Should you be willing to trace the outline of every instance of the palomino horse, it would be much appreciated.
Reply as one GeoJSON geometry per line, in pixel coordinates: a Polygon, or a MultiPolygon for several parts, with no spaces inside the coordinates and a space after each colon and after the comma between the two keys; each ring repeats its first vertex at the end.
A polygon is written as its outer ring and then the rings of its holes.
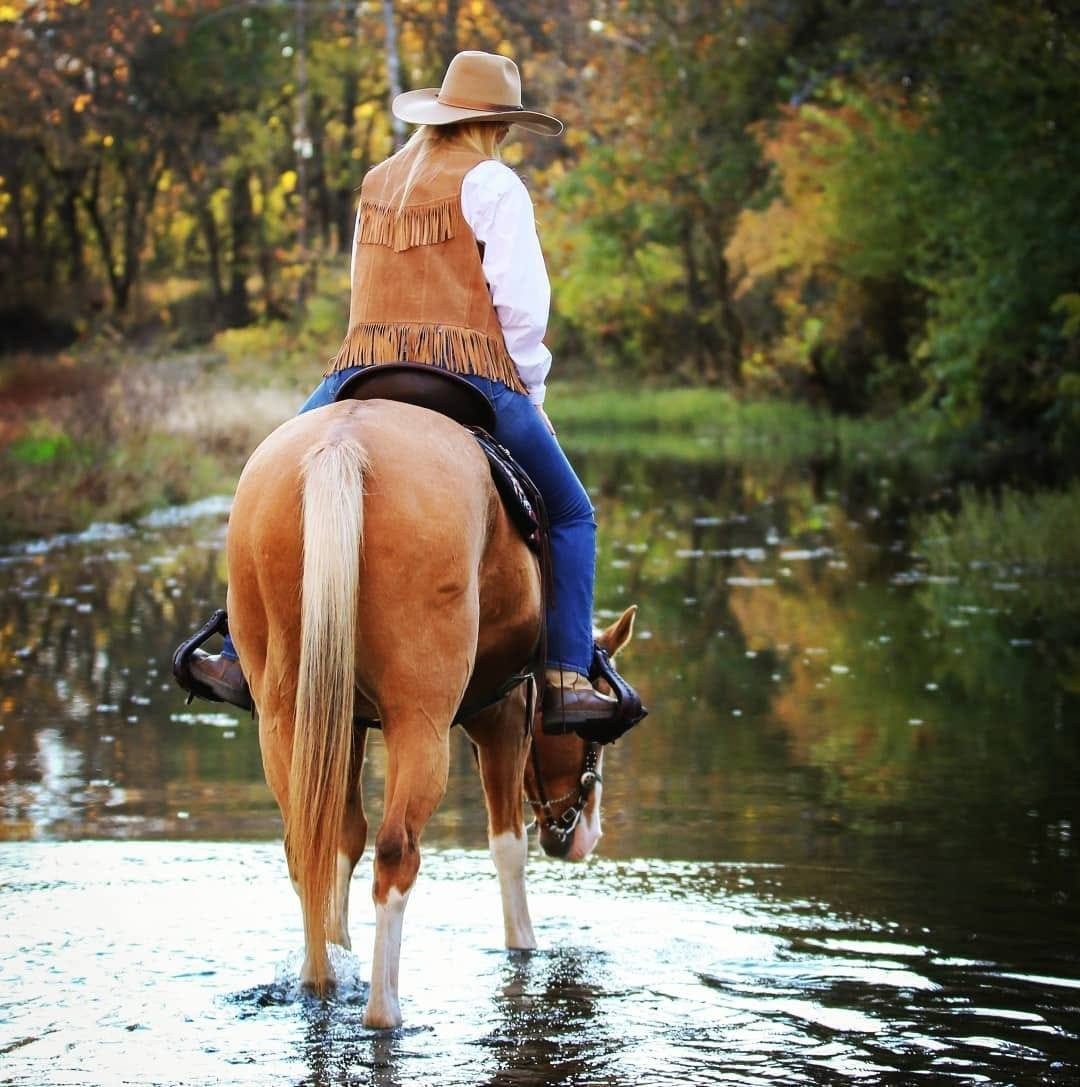
{"type": "MultiPolygon", "coordinates": [[[[374,844],[375,943],[365,1024],[375,1027],[399,1026],[398,971],[403,912],[419,869],[421,832],[443,796],[448,776],[449,731],[460,707],[481,704],[535,656],[542,607],[537,561],[504,513],[483,454],[468,431],[443,416],[407,404],[374,400],[336,403],[295,417],[271,434],[252,455],[238,483],[228,534],[230,627],[259,713],[259,734],[265,773],[283,816],[288,866],[302,905],[306,941],[301,981],[320,993],[334,983],[326,941],[350,947],[347,919],[349,881],[366,842],[367,826],[359,788],[366,733],[353,718],[379,720],[387,749],[384,816],[374,844]]],[[[523,777],[546,851],[577,860],[589,854],[600,835],[599,747],[574,735],[547,736],[526,721],[526,683],[464,723],[477,753],[487,808],[490,850],[500,879],[507,947],[535,947],[523,883],[527,844],[521,799],[523,777]]],[[[635,609],[631,608],[600,638],[612,654],[630,639],[635,609]]]]}

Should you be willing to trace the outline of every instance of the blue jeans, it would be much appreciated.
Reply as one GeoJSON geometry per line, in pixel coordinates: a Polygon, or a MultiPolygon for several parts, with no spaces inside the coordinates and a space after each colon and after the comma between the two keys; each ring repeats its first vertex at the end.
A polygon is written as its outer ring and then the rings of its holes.
{"type": "MultiPolygon", "coordinates": [[[[588,495],[558,443],[533,404],[523,395],[498,382],[470,375],[466,379],[486,396],[494,407],[496,416],[495,439],[507,448],[532,479],[544,499],[549,521],[553,581],[552,604],[547,613],[547,665],[588,675],[593,653],[592,611],[595,572],[596,532],[595,512],[588,495]]],[[[360,367],[352,367],[326,376],[300,409],[300,414],[332,403],[339,388],[360,367]]],[[[221,652],[235,659],[237,653],[228,639],[221,652]]]]}

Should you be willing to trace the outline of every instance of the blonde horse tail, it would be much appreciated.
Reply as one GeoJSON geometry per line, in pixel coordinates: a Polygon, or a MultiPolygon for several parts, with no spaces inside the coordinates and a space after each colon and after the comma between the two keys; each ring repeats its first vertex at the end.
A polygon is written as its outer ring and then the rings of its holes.
{"type": "Polygon", "coordinates": [[[308,953],[318,961],[325,959],[325,935],[347,795],[354,705],[355,643],[360,554],[363,540],[363,481],[370,462],[361,443],[352,437],[326,439],[307,453],[302,464],[303,566],[299,668],[285,838],[290,867],[301,897],[308,953]]]}

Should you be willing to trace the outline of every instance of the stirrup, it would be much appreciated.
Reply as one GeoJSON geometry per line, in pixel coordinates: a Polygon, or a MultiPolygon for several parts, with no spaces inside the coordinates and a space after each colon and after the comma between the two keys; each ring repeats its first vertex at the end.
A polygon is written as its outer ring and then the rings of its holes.
{"type": "MultiPolygon", "coordinates": [[[[195,651],[216,634],[228,636],[228,625],[227,614],[224,609],[217,609],[206,622],[189,638],[179,645],[173,655],[172,668],[174,677],[179,686],[187,693],[187,705],[196,697],[209,701],[229,704],[193,675],[189,666],[195,651]]],[[[238,708],[254,709],[248,691],[248,704],[238,708]]]]}
{"type": "Polygon", "coordinates": [[[609,686],[616,700],[615,710],[609,717],[589,721],[573,730],[585,740],[602,744],[612,743],[641,721],[648,713],[636,691],[618,673],[608,652],[599,646],[594,645],[594,653],[588,679],[594,683],[600,678],[609,686]]]}

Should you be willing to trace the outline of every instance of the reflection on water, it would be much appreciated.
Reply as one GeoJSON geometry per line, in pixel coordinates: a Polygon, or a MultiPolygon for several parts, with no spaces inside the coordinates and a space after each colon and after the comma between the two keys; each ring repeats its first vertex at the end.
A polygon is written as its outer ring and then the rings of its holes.
{"type": "Polygon", "coordinates": [[[541,951],[499,952],[498,892],[486,855],[472,851],[431,850],[412,900],[402,963],[404,1030],[375,1033],[361,1025],[372,924],[369,910],[356,927],[358,954],[337,952],[338,992],[325,1002],[304,997],[297,986],[302,934],[277,844],[117,843],[2,845],[0,859],[6,873],[0,903],[11,923],[0,932],[0,1074],[15,1085],[129,1083],[464,1085],[913,1082],[1067,1083],[1075,1068],[1075,980],[1004,974],[996,964],[943,953],[931,935],[833,911],[825,901],[787,897],[781,881],[756,889],[754,867],[701,862],[600,860],[584,869],[538,863],[532,883],[541,951]]]}
{"type": "MultiPolygon", "coordinates": [[[[542,952],[525,957],[498,952],[497,895],[481,855],[486,836],[478,782],[459,734],[447,797],[425,837],[433,847],[408,916],[403,967],[407,1030],[385,1038],[361,1027],[370,933],[356,931],[342,989],[332,1003],[304,1002],[295,992],[299,919],[280,857],[278,815],[262,777],[255,727],[239,710],[183,702],[168,673],[172,649],[224,596],[225,501],[169,512],[129,529],[105,528],[0,554],[0,830],[3,846],[0,1082],[54,1082],[377,1083],[907,1083],[912,1075],[964,1082],[1065,1083],[1080,1077],[1077,846],[1080,740],[1071,640],[1010,619],[1023,579],[967,588],[931,583],[909,545],[902,483],[790,470],[591,454],[581,459],[604,526],[597,603],[610,612],[640,602],[639,638],[625,658],[653,713],[607,755],[602,858],[581,870],[534,861],[542,952]],[[176,1058],[135,1079],[132,1060],[153,1050],[176,1058]],[[208,840],[265,844],[198,846],[208,840]]],[[[370,743],[368,805],[378,819],[382,745],[370,743]]]]}

